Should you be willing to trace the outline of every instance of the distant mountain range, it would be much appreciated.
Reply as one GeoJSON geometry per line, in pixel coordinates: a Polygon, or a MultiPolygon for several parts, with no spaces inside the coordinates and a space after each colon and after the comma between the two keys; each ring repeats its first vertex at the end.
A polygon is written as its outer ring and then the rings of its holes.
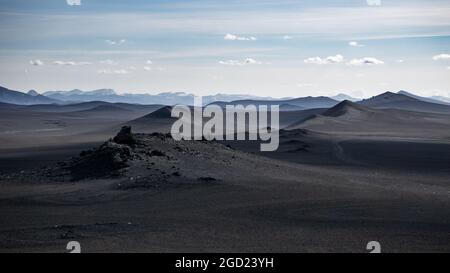
{"type": "Polygon", "coordinates": [[[57,103],[58,101],[48,97],[41,95],[34,91],[31,91],[27,93],[24,93],[7,89],[8,88],[0,87],[0,102],[4,103],[22,105],[45,104],[57,103]]]}
{"type": "Polygon", "coordinates": [[[450,113],[450,105],[448,105],[421,100],[412,96],[399,93],[386,92],[377,96],[357,102],[360,106],[361,105],[373,108],[386,109],[398,109],[403,110],[423,112],[442,113],[450,113]]]}
{"type": "Polygon", "coordinates": [[[399,94],[404,95],[423,101],[433,103],[443,104],[450,105],[450,99],[448,98],[436,96],[432,97],[423,97],[404,91],[400,91],[396,93],[399,94]]]}
{"type": "Polygon", "coordinates": [[[445,97],[441,96],[433,96],[429,98],[446,103],[450,104],[450,98],[445,97]]]}
{"type": "MultiPolygon", "coordinates": [[[[357,99],[342,93],[332,97],[307,97],[275,99],[271,97],[263,97],[247,95],[221,94],[202,97],[204,105],[213,104],[218,105],[223,107],[228,104],[239,105],[273,105],[275,104],[280,105],[280,111],[297,111],[309,109],[326,108],[332,107],[343,101],[351,101],[363,106],[382,109],[387,108],[422,112],[445,113],[450,113],[450,98],[440,97],[423,97],[415,95],[406,91],[400,91],[396,93],[386,92],[374,97],[362,100],[357,99]]],[[[55,104],[51,111],[58,111],[62,105],[74,105],[91,104],[102,105],[110,103],[118,104],[151,105],[170,105],[181,104],[192,105],[195,95],[182,92],[176,92],[172,93],[168,92],[155,95],[147,94],[117,94],[113,89],[102,89],[91,91],[74,90],[70,91],[49,91],[42,94],[32,90],[27,93],[20,92],[0,87],[0,104],[1,108],[10,107],[4,104],[27,105],[35,105],[35,109],[51,104],[55,104]]],[[[80,110],[86,109],[83,106],[80,110]]]]}
{"type": "Polygon", "coordinates": [[[340,93],[340,94],[330,97],[331,98],[338,101],[345,101],[345,100],[353,102],[359,101],[360,99],[352,97],[346,94],[340,93]]]}
{"type": "MultiPolygon", "coordinates": [[[[91,91],[82,91],[77,89],[70,91],[50,91],[43,93],[44,96],[64,102],[78,102],[101,101],[113,103],[122,102],[120,103],[143,104],[163,104],[170,105],[181,104],[192,105],[194,100],[194,95],[183,92],[167,92],[154,95],[148,94],[132,94],[128,93],[124,94],[117,94],[113,89],[102,89],[91,91]]],[[[232,94],[216,94],[202,97],[204,105],[216,101],[230,101],[246,99],[275,100],[274,98],[268,97],[262,97],[246,95],[232,94]]]]}
{"type": "Polygon", "coordinates": [[[290,99],[272,100],[253,100],[249,99],[245,100],[238,100],[230,102],[217,101],[210,104],[218,105],[224,107],[231,104],[234,105],[241,105],[245,106],[250,105],[257,105],[255,106],[264,105],[280,105],[280,109],[288,111],[297,110],[311,109],[316,108],[328,108],[333,106],[339,103],[339,101],[326,97],[320,96],[322,97],[306,97],[290,99]]]}

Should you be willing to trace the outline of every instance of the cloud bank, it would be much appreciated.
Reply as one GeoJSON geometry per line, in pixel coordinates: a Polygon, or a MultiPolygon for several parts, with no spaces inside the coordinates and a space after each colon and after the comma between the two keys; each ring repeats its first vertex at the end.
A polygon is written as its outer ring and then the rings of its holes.
{"type": "Polygon", "coordinates": [[[355,66],[372,65],[380,65],[384,64],[384,62],[375,58],[369,57],[363,57],[365,58],[358,59],[354,59],[348,62],[347,64],[351,66],[355,66]]]}
{"type": "Polygon", "coordinates": [[[241,61],[235,60],[219,61],[219,64],[225,65],[236,66],[253,65],[257,64],[261,64],[263,63],[255,60],[256,59],[249,58],[244,59],[246,60],[241,61]]]}
{"type": "Polygon", "coordinates": [[[44,64],[44,62],[38,59],[34,60],[30,60],[30,61],[29,63],[34,66],[43,66],[44,64]]]}
{"type": "Polygon", "coordinates": [[[123,39],[119,40],[105,40],[106,43],[110,45],[119,45],[123,44],[127,42],[127,40],[123,39]]]}
{"type": "Polygon", "coordinates": [[[53,63],[57,65],[71,66],[88,65],[92,63],[88,62],[82,62],[66,61],[54,61],[53,63]]]}
{"type": "Polygon", "coordinates": [[[257,38],[252,36],[249,37],[239,36],[232,34],[229,33],[224,36],[224,40],[235,41],[253,41],[257,40],[257,38]]]}
{"type": "Polygon", "coordinates": [[[442,60],[450,60],[450,54],[440,54],[435,56],[434,55],[433,60],[437,61],[442,60]]]}
{"type": "Polygon", "coordinates": [[[334,56],[329,56],[325,58],[317,57],[312,57],[304,60],[304,63],[311,64],[316,64],[321,65],[338,63],[342,62],[344,59],[344,57],[342,55],[338,54],[334,56]]]}
{"type": "Polygon", "coordinates": [[[349,46],[356,47],[364,47],[365,45],[358,43],[360,42],[355,41],[351,41],[350,43],[349,41],[349,46]]]}

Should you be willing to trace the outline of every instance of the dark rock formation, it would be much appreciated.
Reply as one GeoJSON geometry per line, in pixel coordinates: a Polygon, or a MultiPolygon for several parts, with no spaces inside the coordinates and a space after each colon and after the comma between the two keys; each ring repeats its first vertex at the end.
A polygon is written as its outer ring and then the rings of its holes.
{"type": "Polygon", "coordinates": [[[117,175],[117,171],[128,166],[127,161],[132,157],[130,148],[128,146],[119,144],[112,142],[106,142],[97,149],[84,152],[80,155],[80,157],[73,160],[68,168],[69,168],[73,180],[81,180],[87,178],[96,178],[109,177],[117,175]]]}
{"type": "Polygon", "coordinates": [[[118,144],[129,145],[127,146],[132,146],[136,144],[136,140],[134,138],[132,134],[131,127],[129,126],[123,126],[121,130],[113,139],[114,142],[118,144]]]}

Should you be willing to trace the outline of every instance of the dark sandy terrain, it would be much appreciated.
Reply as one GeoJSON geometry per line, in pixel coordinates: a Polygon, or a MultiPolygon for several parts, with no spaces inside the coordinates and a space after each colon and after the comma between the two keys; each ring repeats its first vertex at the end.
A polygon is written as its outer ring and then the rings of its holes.
{"type": "Polygon", "coordinates": [[[365,252],[368,241],[380,241],[383,252],[450,252],[450,148],[448,116],[442,114],[409,112],[400,110],[378,110],[346,103],[327,110],[319,110],[308,118],[300,113],[296,122],[293,110],[284,120],[293,120],[291,128],[280,130],[280,149],[273,153],[259,153],[258,143],[238,142],[175,141],[165,134],[149,134],[153,131],[167,131],[172,122],[161,112],[139,119],[143,114],[122,110],[113,118],[97,113],[118,110],[110,107],[83,109],[56,115],[35,112],[27,119],[24,114],[19,125],[6,118],[1,122],[0,191],[0,252],[65,252],[67,241],[78,240],[84,252],[365,252]],[[103,143],[117,133],[119,127],[132,121],[136,132],[144,131],[148,134],[123,134],[113,140],[103,143]],[[51,116],[66,126],[41,122],[51,116]],[[7,134],[4,129],[10,126],[23,133],[7,134]],[[71,120],[79,115],[90,120],[85,123],[71,120]],[[62,131],[41,131],[61,127],[62,131]],[[42,130],[32,135],[29,130],[42,130]]]}

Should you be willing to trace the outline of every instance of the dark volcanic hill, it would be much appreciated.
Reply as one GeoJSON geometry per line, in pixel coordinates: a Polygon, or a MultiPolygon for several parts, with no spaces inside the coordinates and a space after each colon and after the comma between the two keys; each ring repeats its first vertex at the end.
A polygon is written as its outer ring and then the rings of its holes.
{"type": "MultiPolygon", "coordinates": [[[[163,132],[168,132],[170,128],[174,122],[177,118],[171,116],[172,107],[167,106],[162,108],[144,116],[126,123],[126,125],[131,125],[139,132],[160,132],[155,130],[155,126],[163,132]]],[[[280,120],[280,128],[285,128],[292,124],[297,122],[302,121],[307,118],[314,114],[318,114],[323,112],[327,109],[321,108],[316,108],[312,109],[304,110],[281,111],[279,116],[280,120]]],[[[203,123],[207,122],[209,118],[204,117],[203,123]]],[[[225,123],[226,117],[224,117],[224,127],[225,123]]]]}
{"type": "Polygon", "coordinates": [[[109,108],[111,109],[114,107],[136,112],[140,113],[143,115],[150,112],[154,111],[162,107],[162,105],[140,105],[136,104],[116,103],[111,103],[100,101],[90,101],[92,102],[87,102],[71,104],[62,105],[52,104],[45,104],[31,105],[26,107],[25,109],[30,111],[39,112],[60,113],[75,112],[82,111],[86,111],[97,108],[99,110],[105,110],[109,108]]]}
{"type": "Polygon", "coordinates": [[[172,111],[172,107],[168,106],[165,106],[141,118],[142,119],[151,119],[155,118],[160,119],[172,119],[171,113],[172,111]]]}
{"type": "Polygon", "coordinates": [[[28,94],[16,91],[10,90],[6,88],[2,87],[0,87],[0,102],[12,104],[22,105],[45,104],[49,104],[56,103],[59,101],[44,96],[36,93],[30,93],[28,94]]]}
{"type": "Polygon", "coordinates": [[[393,109],[397,109],[413,111],[421,112],[440,113],[450,113],[450,106],[422,101],[412,97],[402,94],[398,94],[390,92],[387,92],[371,98],[363,100],[358,102],[358,104],[369,107],[375,108],[386,109],[388,108],[393,109]]]}
{"type": "Polygon", "coordinates": [[[359,115],[363,113],[371,111],[367,108],[350,101],[346,100],[344,100],[344,101],[322,113],[323,116],[333,117],[337,117],[345,115],[359,115]]]}
{"type": "Polygon", "coordinates": [[[18,109],[22,107],[24,106],[22,106],[8,103],[0,102],[0,110],[4,110],[7,109],[9,110],[14,109],[18,109]]]}
{"type": "Polygon", "coordinates": [[[116,114],[132,112],[131,110],[120,107],[115,105],[110,104],[106,104],[104,105],[100,105],[95,107],[91,109],[84,110],[72,112],[72,113],[83,114],[90,114],[94,115],[99,114],[109,114],[113,115],[116,114]]]}
{"type": "Polygon", "coordinates": [[[291,99],[283,100],[239,100],[231,102],[224,102],[222,101],[211,103],[223,107],[226,105],[241,105],[245,106],[250,105],[257,105],[255,106],[264,105],[280,105],[282,110],[288,104],[290,108],[295,107],[299,107],[295,110],[305,109],[322,108],[328,108],[333,106],[339,103],[339,102],[333,99],[326,97],[302,97],[300,98],[291,99]]]}
{"type": "Polygon", "coordinates": [[[416,112],[394,109],[376,109],[367,107],[348,101],[344,101],[320,114],[316,114],[305,120],[292,125],[287,129],[307,129],[312,131],[335,134],[353,135],[364,136],[389,136],[439,138],[445,138],[450,137],[450,119],[448,115],[444,114],[420,112],[416,112]]]}
{"type": "Polygon", "coordinates": [[[169,132],[172,125],[176,118],[172,118],[171,115],[172,107],[166,106],[159,109],[139,118],[130,121],[125,123],[124,125],[131,126],[138,132],[143,133],[149,133],[158,132],[165,133],[169,132]]]}

